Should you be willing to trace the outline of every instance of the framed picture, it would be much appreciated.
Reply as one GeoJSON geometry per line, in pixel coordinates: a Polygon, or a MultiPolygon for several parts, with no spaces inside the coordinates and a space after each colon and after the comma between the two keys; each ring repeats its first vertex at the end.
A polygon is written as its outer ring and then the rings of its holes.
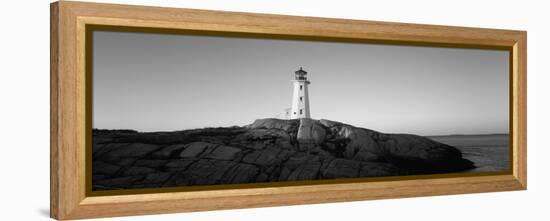
{"type": "Polygon", "coordinates": [[[244,13],[73,2],[51,3],[51,217],[59,219],[71,219],[344,201],[514,190],[526,190],[526,31],[518,31],[244,13]]]}

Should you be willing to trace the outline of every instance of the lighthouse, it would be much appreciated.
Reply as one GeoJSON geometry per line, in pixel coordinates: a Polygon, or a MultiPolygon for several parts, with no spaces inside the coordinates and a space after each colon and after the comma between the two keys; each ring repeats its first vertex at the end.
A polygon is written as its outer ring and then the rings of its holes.
{"type": "Polygon", "coordinates": [[[293,91],[292,106],[290,114],[290,119],[310,118],[309,96],[308,91],[308,86],[311,82],[306,79],[307,72],[301,68],[295,72],[295,78],[292,80],[293,84],[293,91]]]}

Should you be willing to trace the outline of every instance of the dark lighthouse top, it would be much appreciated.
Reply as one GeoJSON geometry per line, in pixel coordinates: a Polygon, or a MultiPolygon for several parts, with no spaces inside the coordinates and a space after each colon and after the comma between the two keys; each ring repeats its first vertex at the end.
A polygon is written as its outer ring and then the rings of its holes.
{"type": "Polygon", "coordinates": [[[307,74],[307,72],[302,69],[302,67],[300,67],[300,69],[295,72],[295,79],[298,80],[307,80],[306,76],[307,74]]]}

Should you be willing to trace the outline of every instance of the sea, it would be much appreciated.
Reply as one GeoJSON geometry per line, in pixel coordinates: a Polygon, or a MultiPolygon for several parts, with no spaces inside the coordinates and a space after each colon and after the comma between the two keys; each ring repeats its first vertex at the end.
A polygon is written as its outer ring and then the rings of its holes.
{"type": "Polygon", "coordinates": [[[476,168],[468,172],[488,172],[507,171],[511,167],[509,139],[509,134],[489,134],[487,135],[459,135],[437,136],[429,136],[430,139],[453,146],[461,150],[463,154],[463,157],[475,163],[476,168]]]}

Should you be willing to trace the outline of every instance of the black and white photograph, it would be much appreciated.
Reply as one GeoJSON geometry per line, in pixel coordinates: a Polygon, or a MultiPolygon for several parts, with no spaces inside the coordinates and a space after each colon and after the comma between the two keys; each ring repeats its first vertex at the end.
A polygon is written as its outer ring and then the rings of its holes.
{"type": "Polygon", "coordinates": [[[92,191],[237,184],[389,177],[407,178],[422,175],[505,173],[511,169],[509,137],[510,113],[510,55],[508,50],[409,45],[403,44],[301,40],[203,34],[180,34],[108,30],[95,30],[92,34],[92,171],[92,191]]]}

